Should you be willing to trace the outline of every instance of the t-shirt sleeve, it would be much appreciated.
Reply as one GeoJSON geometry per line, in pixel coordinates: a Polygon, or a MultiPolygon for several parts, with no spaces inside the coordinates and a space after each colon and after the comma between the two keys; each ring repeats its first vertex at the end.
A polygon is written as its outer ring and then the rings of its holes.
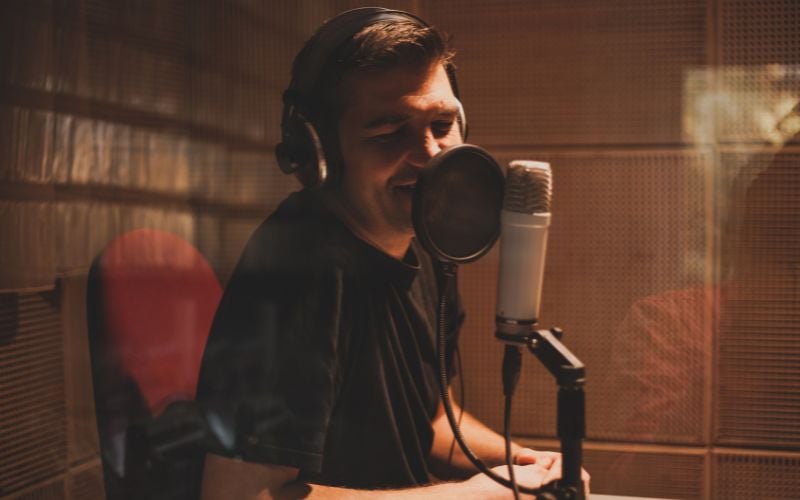
{"type": "Polygon", "coordinates": [[[341,311],[342,279],[335,269],[299,271],[295,269],[261,269],[240,265],[227,287],[215,319],[204,356],[197,397],[203,407],[217,443],[210,448],[215,453],[256,462],[284,465],[315,472],[320,469],[326,433],[337,390],[339,359],[338,334],[341,311]]]}

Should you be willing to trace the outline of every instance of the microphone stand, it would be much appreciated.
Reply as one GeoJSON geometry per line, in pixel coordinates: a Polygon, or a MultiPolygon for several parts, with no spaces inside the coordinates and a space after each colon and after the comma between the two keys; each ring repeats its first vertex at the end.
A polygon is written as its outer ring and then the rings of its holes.
{"type": "Polygon", "coordinates": [[[553,498],[560,499],[581,500],[585,498],[583,484],[581,479],[582,441],[585,436],[585,396],[583,388],[585,381],[585,366],[560,340],[563,334],[562,330],[555,328],[548,330],[535,330],[535,322],[527,323],[519,323],[507,322],[498,317],[496,337],[508,346],[527,347],[555,378],[559,387],[557,402],[557,434],[561,443],[562,463],[562,479],[541,487],[542,491],[551,494],[553,498]]]}

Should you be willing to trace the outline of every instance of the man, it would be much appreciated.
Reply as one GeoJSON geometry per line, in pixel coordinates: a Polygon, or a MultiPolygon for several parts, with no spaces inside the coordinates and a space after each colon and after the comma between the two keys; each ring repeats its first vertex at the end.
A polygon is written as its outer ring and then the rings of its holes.
{"type": "MultiPolygon", "coordinates": [[[[306,154],[292,153],[314,167],[328,166],[331,178],[322,188],[307,188],[290,196],[255,232],[244,251],[221,302],[205,354],[198,393],[219,442],[206,458],[203,489],[205,498],[261,498],[415,496],[506,498],[510,491],[479,474],[463,482],[431,485],[432,479],[466,478],[475,472],[458,448],[451,458],[452,433],[438,398],[435,339],[437,278],[432,261],[413,240],[411,205],[415,179],[431,158],[442,149],[461,143],[460,104],[455,95],[450,51],[439,33],[409,14],[373,9],[339,16],[322,27],[295,59],[284,120],[284,144],[308,127],[286,124],[291,120],[307,120],[319,137],[325,157],[309,162],[306,154]]],[[[556,454],[535,452],[514,444],[517,480],[534,488],[555,478],[560,467],[556,454]]],[[[504,462],[504,439],[465,412],[460,427],[477,454],[494,467],[504,462]]],[[[449,291],[454,305],[448,340],[450,372],[456,373],[451,358],[462,318],[455,291],[449,291]]],[[[300,178],[323,178],[326,170],[322,169],[300,178]]]]}

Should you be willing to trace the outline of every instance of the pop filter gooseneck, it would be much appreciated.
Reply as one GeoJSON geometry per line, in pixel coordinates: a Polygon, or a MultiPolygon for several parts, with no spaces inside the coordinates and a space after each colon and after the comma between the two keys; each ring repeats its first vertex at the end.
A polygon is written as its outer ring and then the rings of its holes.
{"type": "MultiPolygon", "coordinates": [[[[445,339],[448,326],[446,290],[453,286],[458,264],[473,262],[490,251],[500,234],[505,181],[501,168],[490,154],[478,146],[463,144],[443,150],[432,159],[418,179],[414,195],[412,217],[417,239],[426,251],[442,264],[443,276],[439,305],[437,341],[438,345],[440,396],[454,436],[464,454],[477,469],[508,488],[516,490],[513,468],[509,468],[510,480],[499,476],[477,457],[465,442],[452,408],[448,388],[445,339]]],[[[519,487],[519,491],[535,495],[542,490],[519,487]]]]}

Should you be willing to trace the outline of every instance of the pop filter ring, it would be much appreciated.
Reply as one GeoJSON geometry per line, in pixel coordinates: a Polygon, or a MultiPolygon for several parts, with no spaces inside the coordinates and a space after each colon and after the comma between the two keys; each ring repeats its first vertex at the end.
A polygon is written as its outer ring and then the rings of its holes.
{"type": "Polygon", "coordinates": [[[463,264],[475,261],[490,251],[499,237],[501,228],[500,219],[505,181],[502,170],[492,156],[482,148],[469,144],[461,144],[443,150],[433,157],[419,176],[414,193],[412,208],[412,219],[417,239],[426,251],[439,261],[454,264],[463,264]],[[452,255],[445,250],[446,246],[430,226],[426,208],[433,195],[441,194],[442,187],[438,187],[445,181],[439,180],[451,169],[458,169],[463,163],[458,157],[465,157],[464,161],[479,161],[486,165],[485,173],[490,182],[486,185],[487,193],[487,198],[491,198],[496,204],[496,214],[489,214],[494,220],[494,227],[488,231],[487,239],[481,242],[464,255],[452,255]]]}

